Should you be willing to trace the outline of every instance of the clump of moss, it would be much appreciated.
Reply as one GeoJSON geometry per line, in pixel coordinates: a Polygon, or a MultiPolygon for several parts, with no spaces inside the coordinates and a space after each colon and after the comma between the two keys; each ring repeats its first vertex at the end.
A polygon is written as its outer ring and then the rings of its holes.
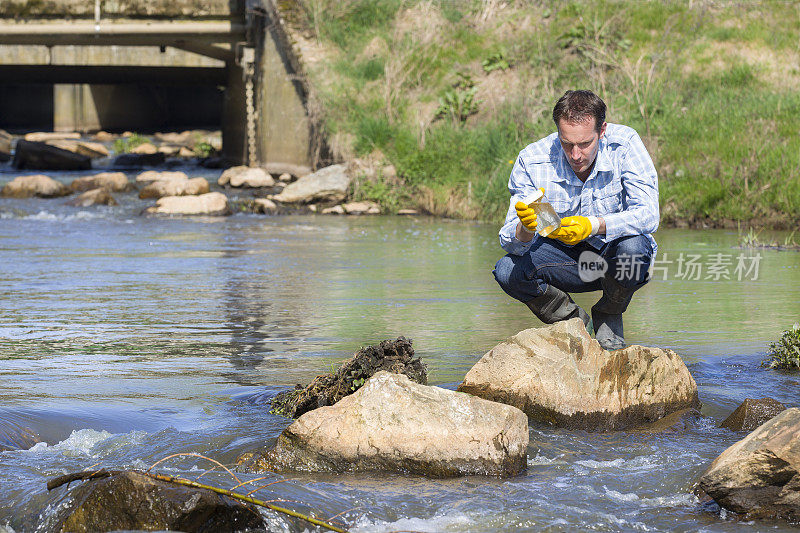
{"type": "Polygon", "coordinates": [[[773,368],[790,369],[800,369],[800,324],[796,323],[792,328],[783,332],[780,339],[776,342],[770,343],[766,359],[761,363],[765,366],[773,368]]]}

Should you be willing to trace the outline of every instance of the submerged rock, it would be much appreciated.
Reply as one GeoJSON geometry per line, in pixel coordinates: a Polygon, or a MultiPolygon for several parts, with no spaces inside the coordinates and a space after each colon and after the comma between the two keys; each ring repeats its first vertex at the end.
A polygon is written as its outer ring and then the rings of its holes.
{"type": "Polygon", "coordinates": [[[304,388],[298,385],[296,389],[280,393],[273,399],[271,413],[291,418],[296,418],[307,412],[323,406],[331,405],[357,390],[370,377],[379,371],[387,371],[408,376],[413,382],[427,385],[427,368],[419,358],[414,358],[414,352],[411,341],[399,336],[396,341],[385,340],[376,345],[372,345],[361,349],[335,372],[317,376],[311,384],[304,388]]]}
{"type": "Polygon", "coordinates": [[[235,532],[249,530],[264,531],[266,526],[256,507],[239,502],[205,489],[190,488],[154,479],[134,471],[115,473],[105,478],[86,481],[71,491],[71,502],[59,514],[56,523],[48,530],[52,532],[138,530],[173,530],[187,532],[235,532]]]}
{"type": "Polygon", "coordinates": [[[195,196],[168,196],[158,199],[156,206],[148,208],[143,212],[146,214],[169,215],[209,215],[216,216],[229,214],[230,210],[227,197],[223,194],[218,192],[213,192],[195,196]]]}
{"type": "Polygon", "coordinates": [[[5,185],[0,192],[0,197],[21,198],[38,197],[47,198],[60,197],[68,195],[72,192],[67,186],[45,175],[20,176],[5,185]]]}
{"type": "Polygon", "coordinates": [[[77,192],[83,192],[102,187],[114,192],[125,192],[131,190],[132,186],[128,180],[127,176],[121,172],[105,172],[94,175],[77,178],[70,185],[71,190],[77,192]]]}
{"type": "Polygon", "coordinates": [[[786,408],[783,404],[771,398],[753,399],[748,398],[723,422],[720,427],[729,429],[733,431],[751,431],[776,416],[786,408]]]}
{"type": "Polygon", "coordinates": [[[160,171],[150,170],[139,173],[136,178],[136,183],[150,183],[158,181],[171,181],[175,180],[180,181],[185,181],[189,179],[187,173],[180,171],[160,171]]]}
{"type": "Polygon", "coordinates": [[[139,194],[139,199],[159,198],[169,196],[187,196],[205,194],[209,192],[209,182],[204,178],[199,177],[195,178],[182,180],[174,179],[163,181],[157,181],[151,182],[142,189],[139,194]]]}
{"type": "Polygon", "coordinates": [[[279,470],[325,472],[393,471],[436,477],[449,477],[463,475],[515,475],[526,470],[528,431],[526,415],[516,408],[445,389],[418,384],[403,375],[380,371],[369,379],[357,392],[344,398],[332,406],[323,407],[304,414],[281,433],[274,448],[266,452],[243,458],[242,468],[250,471],[279,470]]]}
{"type": "Polygon", "coordinates": [[[109,190],[103,187],[102,187],[87,191],[72,199],[67,202],[67,205],[78,207],[88,207],[94,205],[102,205],[113,206],[118,205],[116,200],[114,199],[109,190]]]}
{"type": "Polygon", "coordinates": [[[593,430],[617,430],[653,422],[675,411],[699,406],[696,384],[680,357],[674,351],[633,345],[613,352],[603,350],[595,339],[590,337],[581,320],[576,318],[540,328],[526,329],[495,347],[482,357],[467,374],[458,390],[518,407],[524,411],[531,420],[563,427],[593,430]]]}
{"type": "Polygon", "coordinates": [[[113,165],[117,167],[134,167],[157,166],[163,164],[166,159],[165,153],[159,152],[150,154],[128,153],[119,155],[114,160],[113,165]]]}
{"type": "Polygon", "coordinates": [[[335,203],[344,200],[351,180],[346,171],[346,166],[340,164],[326,167],[315,172],[304,176],[286,186],[280,193],[272,199],[284,203],[303,203],[324,202],[335,203]]]}
{"type": "Polygon", "coordinates": [[[782,518],[795,522],[800,521],[800,409],[792,408],[785,410],[727,449],[716,458],[698,482],[697,490],[706,494],[722,507],[742,515],[746,518],[782,518]]]}
{"type": "Polygon", "coordinates": [[[91,170],[91,161],[89,157],[40,142],[33,142],[19,139],[16,144],[13,164],[16,169],[65,170],[91,170]]]}

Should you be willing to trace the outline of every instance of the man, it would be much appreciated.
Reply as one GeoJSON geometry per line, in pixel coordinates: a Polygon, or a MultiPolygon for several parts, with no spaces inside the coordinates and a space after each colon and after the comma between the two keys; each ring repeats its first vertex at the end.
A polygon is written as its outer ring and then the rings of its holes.
{"type": "Polygon", "coordinates": [[[552,116],[558,131],[522,149],[512,170],[509,182],[511,201],[506,221],[499,233],[501,245],[507,253],[496,265],[493,275],[506,293],[526,304],[542,322],[549,323],[579,317],[589,329],[590,318],[567,293],[603,290],[602,298],[591,308],[591,320],[596,338],[605,350],[621,349],[625,346],[622,317],[634,292],[649,281],[648,270],[658,248],[651,234],[656,231],[659,223],[657,172],[638,134],[627,126],[605,123],[606,104],[591,91],[566,91],[555,105],[552,116]],[[540,188],[561,219],[561,227],[545,238],[536,233],[537,223],[535,212],[520,200],[540,188]]]}

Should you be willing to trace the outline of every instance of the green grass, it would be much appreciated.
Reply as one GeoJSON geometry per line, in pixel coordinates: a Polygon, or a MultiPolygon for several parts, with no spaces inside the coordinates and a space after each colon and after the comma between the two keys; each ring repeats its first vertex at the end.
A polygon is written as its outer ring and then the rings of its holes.
{"type": "Polygon", "coordinates": [[[790,224],[800,221],[800,143],[797,118],[800,114],[800,69],[785,71],[800,32],[800,8],[790,2],[723,3],[710,10],[701,2],[620,0],[514,3],[486,14],[485,3],[474,0],[437,0],[432,6],[413,0],[304,0],[309,24],[335,59],[318,63],[309,74],[318,84],[328,130],[352,137],[351,155],[364,156],[377,151],[398,169],[399,181],[362,184],[356,194],[380,201],[389,209],[418,206],[437,214],[500,221],[507,208],[509,163],[523,147],[555,129],[548,116],[556,99],[568,88],[588,88],[597,91],[609,105],[608,121],[634,126],[648,145],[659,174],[661,203],[675,206],[671,218],[701,218],[711,223],[734,219],[751,225],[790,224]],[[478,88],[470,113],[436,117],[436,102],[454,90],[461,74],[470,76],[478,88]],[[364,47],[376,38],[386,43],[382,52],[363,55],[364,47]],[[500,62],[499,50],[509,68],[484,68],[500,62]]]}
{"type": "Polygon", "coordinates": [[[795,323],[793,327],[783,332],[780,339],[776,342],[770,343],[766,359],[762,363],[763,366],[774,368],[793,370],[800,370],[800,325],[795,323]]]}

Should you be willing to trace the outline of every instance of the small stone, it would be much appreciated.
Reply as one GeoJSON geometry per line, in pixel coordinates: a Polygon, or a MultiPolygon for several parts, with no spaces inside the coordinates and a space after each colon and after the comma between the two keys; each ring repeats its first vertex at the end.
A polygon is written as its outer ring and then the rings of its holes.
{"type": "Polygon", "coordinates": [[[277,209],[277,205],[272,200],[264,198],[257,198],[254,202],[256,212],[267,213],[273,212],[277,209]]]}
{"type": "Polygon", "coordinates": [[[146,183],[158,181],[170,181],[174,180],[181,181],[185,181],[189,179],[187,174],[181,171],[159,171],[150,170],[141,173],[137,175],[136,180],[137,183],[146,183]]]}
{"type": "Polygon", "coordinates": [[[748,398],[723,422],[720,427],[729,429],[733,431],[751,431],[776,416],[786,408],[783,404],[771,398],[753,399],[748,398]]]}
{"type": "Polygon", "coordinates": [[[83,192],[98,188],[103,187],[115,192],[125,192],[131,190],[132,186],[129,182],[127,176],[121,172],[105,172],[94,175],[77,178],[70,185],[71,190],[77,192],[83,192]]]}
{"type": "Polygon", "coordinates": [[[223,194],[218,192],[212,192],[196,196],[169,196],[158,199],[156,206],[146,209],[144,214],[171,215],[202,215],[217,216],[230,214],[229,206],[227,197],[223,194]]]}
{"type": "Polygon", "coordinates": [[[187,196],[204,194],[209,192],[209,182],[204,178],[198,177],[196,178],[183,180],[177,179],[162,180],[151,182],[144,187],[139,193],[139,199],[160,198],[170,196],[187,196]]]}
{"type": "Polygon", "coordinates": [[[345,212],[350,215],[380,214],[381,210],[379,205],[374,202],[365,201],[363,202],[351,202],[343,204],[342,206],[345,212]]]}
{"type": "Polygon", "coordinates": [[[95,133],[93,137],[96,141],[101,142],[110,142],[114,140],[114,136],[107,132],[102,130],[96,133],[95,133]]]}
{"type": "Polygon", "coordinates": [[[398,215],[407,216],[414,216],[419,214],[417,210],[413,209],[399,209],[397,213],[398,215]]]}
{"type": "Polygon", "coordinates": [[[130,153],[135,154],[155,154],[159,152],[157,147],[151,143],[146,142],[139,145],[130,150],[130,153]]]}
{"type": "Polygon", "coordinates": [[[218,181],[218,185],[222,186],[229,184],[233,187],[248,187],[252,188],[267,187],[273,186],[275,182],[271,175],[267,173],[264,169],[254,167],[239,166],[230,168],[223,172],[218,181]]]}
{"type": "Polygon", "coordinates": [[[322,214],[330,214],[341,215],[345,214],[345,211],[342,205],[336,205],[336,206],[325,208],[322,210],[322,214]]]}
{"type": "Polygon", "coordinates": [[[195,157],[195,153],[191,150],[188,148],[184,146],[182,146],[179,151],[177,155],[182,158],[191,158],[195,157]]]}
{"type": "Polygon", "coordinates": [[[158,147],[158,151],[165,154],[168,157],[176,156],[179,152],[181,147],[172,145],[162,145],[158,147]]]}
{"type": "Polygon", "coordinates": [[[278,177],[278,181],[287,183],[292,181],[292,175],[288,173],[283,173],[278,177]]]}
{"type": "Polygon", "coordinates": [[[5,185],[0,192],[0,196],[8,198],[25,198],[34,197],[49,198],[65,196],[71,194],[72,191],[65,185],[53,179],[48,176],[39,174],[40,175],[20,176],[5,185]]]}

